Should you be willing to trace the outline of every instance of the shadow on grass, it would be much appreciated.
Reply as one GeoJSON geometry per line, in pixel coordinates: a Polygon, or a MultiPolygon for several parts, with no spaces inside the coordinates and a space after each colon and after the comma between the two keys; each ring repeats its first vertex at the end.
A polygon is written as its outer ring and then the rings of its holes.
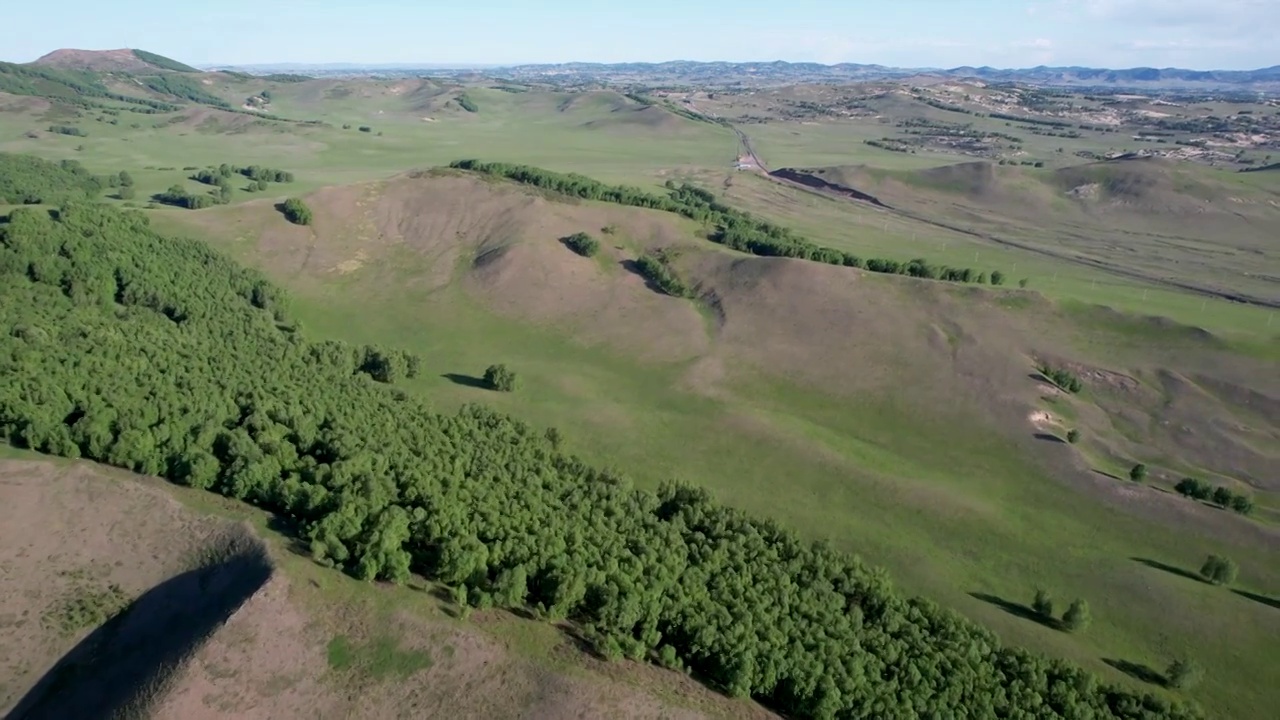
{"type": "Polygon", "coordinates": [[[1122,478],[1112,473],[1102,470],[1097,469],[1093,469],[1093,472],[1100,475],[1114,480],[1121,481],[1122,478]]]}
{"type": "Polygon", "coordinates": [[[181,573],[148,590],[118,614],[96,629],[59,660],[22,698],[8,718],[90,718],[149,717],[151,707],[160,699],[187,659],[256,592],[269,580],[272,570],[264,552],[256,545],[230,550],[235,553],[211,565],[181,573]]]}
{"type": "Polygon", "coordinates": [[[1039,440],[1061,444],[1065,444],[1065,440],[1055,435],[1047,433],[1036,433],[1034,437],[1039,440]]]}
{"type": "Polygon", "coordinates": [[[1194,581],[1207,584],[1206,580],[1198,575],[1189,571],[1166,564],[1152,559],[1137,557],[1132,557],[1129,559],[1155,569],[1163,571],[1194,581]]]}
{"type": "Polygon", "coordinates": [[[446,373],[440,376],[458,385],[480,389],[488,389],[488,386],[482,378],[458,373],[446,373]]]}
{"type": "Polygon", "coordinates": [[[1036,612],[1030,607],[989,594],[977,592],[972,592],[968,594],[974,598],[995,606],[1016,617],[1034,622],[1052,629],[1060,629],[1058,621],[1052,618],[1048,618],[1036,612]]]}
{"type": "Polygon", "coordinates": [[[1103,658],[1104,663],[1137,680],[1159,686],[1166,686],[1166,680],[1161,673],[1145,665],[1124,660],[1103,658]]]}
{"type": "Polygon", "coordinates": [[[1231,591],[1238,595],[1276,609],[1280,609],[1280,600],[1259,594],[1239,589],[1232,589],[1231,591]]]}

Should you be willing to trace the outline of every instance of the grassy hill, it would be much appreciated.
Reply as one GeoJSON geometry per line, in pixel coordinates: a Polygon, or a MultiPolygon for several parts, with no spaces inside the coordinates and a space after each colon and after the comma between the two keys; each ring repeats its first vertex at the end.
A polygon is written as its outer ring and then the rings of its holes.
{"type": "MultiPolygon", "coordinates": [[[[566,625],[520,619],[563,583],[525,569],[530,610],[514,600],[514,548],[556,548],[549,520],[519,525],[535,539],[512,543],[473,525],[442,535],[476,544],[405,542],[385,499],[409,511],[411,538],[447,522],[526,521],[509,508],[528,502],[563,520],[596,499],[549,495],[566,472],[600,472],[572,485],[635,502],[586,512],[592,532],[623,529],[650,498],[728,513],[697,526],[704,537],[771,538],[773,530],[886,570],[890,608],[910,618],[895,643],[972,620],[978,647],[957,668],[1015,646],[1080,667],[1119,693],[1203,704],[1210,715],[1257,717],[1279,701],[1266,675],[1276,623],[1280,440],[1279,325],[1273,324],[1275,200],[1272,173],[1238,173],[1166,160],[1057,158],[1044,166],[999,164],[923,146],[913,155],[850,142],[883,136],[880,119],[811,120],[815,103],[936,122],[957,114],[885,85],[857,100],[840,88],[802,88],[722,99],[667,97],[440,79],[316,79],[166,72],[108,73],[1,65],[0,148],[48,176],[51,200],[86,199],[142,209],[154,228],[205,242],[270,278],[231,268],[188,242],[201,272],[138,224],[71,206],[48,220],[29,207],[8,224],[10,292],[39,287],[40,301],[4,303],[5,312],[37,313],[7,335],[13,372],[26,373],[0,403],[27,402],[9,442],[96,457],[268,507],[277,517],[192,492],[223,512],[248,513],[260,536],[358,575],[405,579],[408,589],[364,584],[285,552],[271,557],[292,578],[289,603],[269,611],[324,632],[286,636],[300,663],[235,654],[229,635],[218,655],[184,667],[229,693],[284,713],[351,710],[345,698],[374,695],[390,715],[409,707],[586,715],[767,714],[749,701],[725,699],[676,671],[589,659],[579,647],[689,666],[704,683],[809,715],[770,673],[864,666],[872,687],[841,675],[846,702],[873,696],[890,708],[913,693],[940,704],[957,674],[900,668],[899,685],[884,681],[885,635],[837,644],[865,658],[770,666],[774,654],[734,645],[820,616],[799,607],[764,621],[735,605],[731,633],[690,640],[691,618],[722,617],[714,607],[659,622],[657,645],[643,618],[628,627],[627,577],[596,576],[566,625]],[[574,197],[484,174],[432,168],[463,156],[527,163],[622,185],[614,197],[707,197],[702,210],[683,214],[574,197]],[[732,168],[743,142],[730,128],[697,117],[746,98],[798,115],[743,126],[771,168],[781,159],[823,181],[876,196],[882,206],[732,168]],[[171,371],[122,384],[66,382],[39,398],[26,392],[93,362],[145,353],[126,368],[171,371]],[[873,257],[916,268],[971,268],[983,281],[947,282],[867,269],[873,257]],[[225,177],[228,203],[191,211],[147,202],[170,187],[208,196],[225,177]],[[1248,516],[1174,490],[1188,476],[1251,500],[1248,516]],[[1209,553],[1233,558],[1241,572],[1229,588],[1196,579],[1209,553]],[[1207,670],[1198,687],[1165,687],[1160,674],[1183,656],[1207,670]],[[222,677],[232,665],[299,684],[277,694],[222,677]],[[1057,618],[1078,597],[1093,609],[1088,630],[1065,633],[1057,618]],[[516,393],[487,390],[484,369],[502,362],[521,377],[516,393]],[[116,448],[94,439],[144,415],[150,429],[116,448]],[[121,260],[131,244],[90,239],[128,229],[155,246],[121,260]],[[118,197],[99,182],[125,170],[136,180],[137,198],[118,197]],[[464,610],[445,635],[405,618],[464,610]],[[290,196],[312,208],[310,224],[290,224],[278,208],[290,196]],[[254,165],[297,179],[259,185],[235,169],[254,165]],[[1057,600],[1052,622],[1029,607],[1038,587],[1057,600]],[[613,679],[646,692],[606,708],[613,679]],[[169,399],[130,412],[142,382],[169,399]],[[498,661],[472,620],[522,660],[498,661]],[[145,415],[178,408],[209,432],[145,415]],[[511,418],[483,422],[462,407],[478,403],[511,418]],[[670,497],[672,478],[715,494],[709,506],[698,490],[670,497]],[[585,232],[599,247],[581,256],[569,238],[585,232]],[[584,463],[542,467],[553,448],[584,463]],[[207,449],[210,460],[186,462],[180,443],[207,449]],[[210,326],[236,338],[192,346],[210,326]],[[436,512],[471,491],[467,513],[436,512]],[[1055,385],[1054,374],[1081,380],[1079,393],[1055,385]],[[82,324],[96,340],[76,361],[82,324]],[[484,575],[462,570],[486,552],[484,575]],[[654,282],[653,262],[679,286],[654,282]],[[331,418],[315,432],[298,417],[331,418]],[[518,476],[520,492],[494,500],[518,476]],[[557,687],[551,700],[529,688],[557,687]]],[[[701,554],[631,552],[635,558],[762,558],[773,550],[728,546],[701,554]]],[[[737,598],[728,567],[681,584],[737,598]]],[[[768,586],[788,564],[780,559],[741,587],[768,586]]],[[[1096,137],[1042,139],[1027,141],[1098,149],[1096,137]]],[[[837,612],[819,625],[846,629],[851,614],[837,612]]],[[[649,540],[589,542],[608,552],[649,540]]],[[[962,646],[933,638],[930,653],[962,646]]],[[[45,645],[50,663],[67,646],[45,645]]]]}
{"type": "Polygon", "coordinates": [[[97,51],[73,49],[60,49],[51,52],[33,61],[32,65],[68,70],[99,72],[140,72],[160,70],[189,73],[199,73],[198,69],[161,55],[138,49],[126,49],[97,51]]]}

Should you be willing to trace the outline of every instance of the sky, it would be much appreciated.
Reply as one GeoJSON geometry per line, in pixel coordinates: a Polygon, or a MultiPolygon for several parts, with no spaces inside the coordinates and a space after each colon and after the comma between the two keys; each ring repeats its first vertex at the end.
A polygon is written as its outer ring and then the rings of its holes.
{"type": "Polygon", "coordinates": [[[321,63],[507,64],[582,61],[607,62],[685,60],[855,62],[907,67],[1078,65],[1113,68],[1147,66],[1204,69],[1252,69],[1280,64],[1280,0],[863,0],[378,0],[218,0],[176,3],[171,0],[61,0],[52,6],[41,2],[12,3],[5,11],[6,38],[0,45],[0,59],[25,63],[57,48],[102,49],[141,48],[198,66],[288,62],[321,63]]]}

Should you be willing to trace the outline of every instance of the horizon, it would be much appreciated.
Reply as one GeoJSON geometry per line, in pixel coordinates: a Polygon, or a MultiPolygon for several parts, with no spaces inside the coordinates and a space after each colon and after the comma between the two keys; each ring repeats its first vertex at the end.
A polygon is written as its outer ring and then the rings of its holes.
{"type": "Polygon", "coordinates": [[[139,0],[105,14],[85,0],[68,0],[64,21],[50,26],[42,9],[23,5],[9,12],[10,25],[32,29],[8,44],[14,62],[30,62],[58,48],[139,48],[197,66],[308,65],[498,67],[531,64],[669,62],[678,57],[693,62],[766,63],[759,57],[776,57],[792,63],[869,64],[910,69],[1072,67],[1113,68],[1176,68],[1209,71],[1257,70],[1279,64],[1269,31],[1280,26],[1280,4],[1262,0],[976,0],[962,5],[941,0],[906,0],[888,8],[813,0],[794,0],[785,7],[742,8],[725,0],[707,0],[694,8],[671,0],[652,0],[639,10],[598,6],[585,0],[562,0],[535,8],[510,0],[482,0],[433,8],[401,0],[374,0],[358,5],[337,2],[316,9],[298,0],[284,0],[267,7],[249,0],[224,0],[216,6],[174,6],[154,0],[139,0]]]}

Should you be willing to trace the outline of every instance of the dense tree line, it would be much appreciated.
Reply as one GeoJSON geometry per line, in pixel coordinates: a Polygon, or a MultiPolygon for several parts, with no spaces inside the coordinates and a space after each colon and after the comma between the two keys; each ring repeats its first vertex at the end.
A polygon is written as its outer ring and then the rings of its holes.
{"type": "Polygon", "coordinates": [[[458,95],[457,101],[460,107],[470,113],[477,113],[479,109],[478,105],[474,101],[470,96],[465,93],[458,95]]]}
{"type": "Polygon", "coordinates": [[[1225,509],[1230,509],[1240,514],[1247,515],[1251,514],[1254,508],[1253,500],[1247,495],[1236,493],[1224,486],[1215,487],[1204,481],[1194,478],[1187,477],[1175,484],[1175,490],[1183,496],[1213,503],[1225,509]]]}
{"type": "Polygon", "coordinates": [[[223,99],[206,91],[199,82],[183,75],[167,74],[139,78],[140,82],[149,89],[159,93],[173,96],[197,103],[227,110],[233,109],[230,103],[223,99]]]}
{"type": "Polygon", "coordinates": [[[534,167],[507,163],[488,163],[475,160],[462,160],[451,163],[450,167],[502,177],[569,196],[677,213],[709,227],[708,239],[736,250],[762,256],[797,258],[891,274],[912,274],[918,277],[959,282],[987,283],[987,273],[968,268],[953,268],[933,265],[921,259],[904,262],[877,258],[865,260],[847,252],[820,246],[784,227],[763,220],[719,202],[712,193],[692,185],[667,182],[668,196],[652,194],[636,187],[608,185],[582,175],[557,173],[534,167]]]}
{"type": "Polygon", "coordinates": [[[69,457],[85,457],[249,502],[288,519],[317,558],[366,579],[402,581],[414,571],[456,587],[456,597],[473,606],[530,607],[544,616],[570,618],[605,655],[650,659],[686,669],[736,695],[750,695],[798,718],[1199,718],[1194,708],[1101,682],[1078,666],[1002,645],[996,636],[948,610],[896,590],[883,571],[822,543],[808,543],[776,524],[717,504],[704,490],[672,482],[655,493],[632,489],[625,478],[558,451],[560,437],[475,405],[449,416],[433,413],[425,401],[369,377],[370,352],[336,342],[308,342],[290,315],[286,297],[258,274],[240,267],[198,242],[163,238],[150,230],[145,216],[85,202],[56,211],[20,207],[0,230],[0,436],[16,445],[69,457]]]}
{"type": "Polygon", "coordinates": [[[1083,383],[1079,376],[1065,368],[1055,367],[1042,363],[1037,365],[1037,371],[1045,378],[1058,387],[1071,393],[1079,393],[1083,388],[1083,383]]]}
{"type": "Polygon", "coordinates": [[[165,191],[153,195],[153,200],[158,203],[189,209],[204,209],[218,204],[223,200],[223,195],[198,194],[189,192],[181,185],[175,184],[165,191]]]}
{"type": "Polygon", "coordinates": [[[191,73],[200,73],[198,69],[161,55],[142,50],[135,49],[131,51],[137,58],[149,64],[162,69],[176,72],[191,73]]]}
{"type": "Polygon", "coordinates": [[[126,183],[132,186],[132,179],[125,171],[118,175],[105,177],[92,174],[75,160],[63,160],[56,163],[29,155],[5,153],[0,153],[0,203],[15,204],[54,204],[70,199],[80,199],[95,196],[104,189],[126,183]]]}
{"type": "MultiPolygon", "coordinates": [[[[34,65],[22,65],[0,61],[0,91],[13,94],[55,98],[62,103],[85,106],[96,105],[86,98],[102,98],[142,107],[155,112],[170,112],[179,109],[178,105],[148,98],[139,98],[110,91],[94,74],[82,71],[64,70],[34,65]]],[[[136,107],[128,107],[133,112],[146,112],[136,107]]]]}
{"type": "Polygon", "coordinates": [[[79,127],[64,125],[50,125],[47,130],[51,133],[80,137],[87,137],[88,133],[79,127]]]}
{"type": "Polygon", "coordinates": [[[293,173],[287,171],[255,165],[251,165],[246,167],[235,168],[234,171],[254,181],[285,183],[291,183],[295,179],[293,173]]]}

